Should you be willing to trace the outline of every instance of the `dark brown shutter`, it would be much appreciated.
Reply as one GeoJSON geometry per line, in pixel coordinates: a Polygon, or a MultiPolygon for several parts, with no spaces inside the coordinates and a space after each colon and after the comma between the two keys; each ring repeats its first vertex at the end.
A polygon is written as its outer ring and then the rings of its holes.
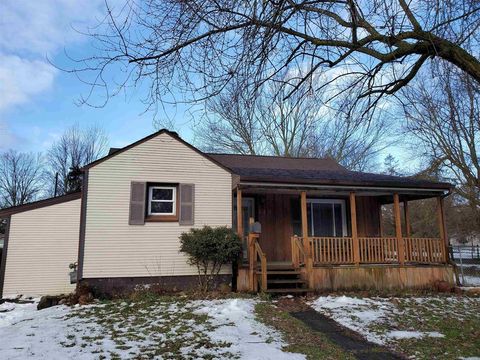
{"type": "Polygon", "coordinates": [[[146,183],[142,182],[131,182],[130,202],[129,221],[129,225],[144,225],[145,221],[145,212],[146,190],[146,183]]]}
{"type": "Polygon", "coordinates": [[[180,184],[179,187],[180,210],[179,219],[179,225],[194,225],[194,202],[195,196],[194,192],[195,188],[194,189],[194,184],[180,184]]]}

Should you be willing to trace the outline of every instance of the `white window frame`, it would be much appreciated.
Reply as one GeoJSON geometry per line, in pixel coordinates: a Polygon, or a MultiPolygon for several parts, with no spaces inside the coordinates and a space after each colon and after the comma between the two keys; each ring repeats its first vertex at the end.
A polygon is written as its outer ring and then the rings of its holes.
{"type": "Polygon", "coordinates": [[[148,215],[155,215],[164,216],[176,215],[177,199],[177,187],[175,186],[149,186],[148,207],[148,215]],[[152,202],[163,202],[172,203],[172,212],[168,213],[158,212],[152,212],[151,206],[152,202]],[[153,190],[155,189],[172,190],[172,200],[154,200],[152,199],[153,195],[153,190]]]}
{"type": "MultiPolygon", "coordinates": [[[[347,229],[346,206],[346,201],[342,199],[307,199],[307,205],[311,207],[310,210],[311,229],[312,236],[315,236],[314,232],[313,209],[312,203],[316,203],[331,204],[333,208],[333,204],[341,204],[342,220],[342,236],[345,237],[347,236],[347,229]]],[[[334,232],[336,233],[335,222],[335,213],[336,212],[332,211],[334,232]]]]}

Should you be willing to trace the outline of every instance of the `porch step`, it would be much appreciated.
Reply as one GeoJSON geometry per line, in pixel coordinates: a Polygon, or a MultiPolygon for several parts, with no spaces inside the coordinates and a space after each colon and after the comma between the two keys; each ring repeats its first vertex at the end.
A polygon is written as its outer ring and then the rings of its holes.
{"type": "Polygon", "coordinates": [[[269,284],[305,284],[306,282],[305,280],[297,279],[268,279],[267,282],[269,284]]]}
{"type": "Polygon", "coordinates": [[[312,292],[315,290],[308,288],[289,288],[287,289],[283,288],[279,288],[277,289],[267,289],[266,291],[267,293],[280,294],[298,294],[303,293],[312,292]]]}
{"type": "Polygon", "coordinates": [[[271,270],[275,271],[276,270],[295,270],[295,268],[289,263],[284,264],[280,263],[267,263],[267,270],[271,270]]]}
{"type": "MultiPolygon", "coordinates": [[[[291,269],[293,270],[268,270],[267,268],[267,275],[300,275],[301,273],[302,272],[291,269]]],[[[257,270],[257,274],[261,274],[261,271],[257,270]]]]}
{"type": "MultiPolygon", "coordinates": [[[[307,287],[307,282],[300,277],[302,273],[298,268],[294,268],[292,264],[288,262],[272,262],[267,264],[267,288],[266,292],[272,294],[302,294],[313,291],[307,287]]],[[[258,275],[259,287],[261,286],[260,281],[261,269],[256,267],[256,274],[258,275]]]]}

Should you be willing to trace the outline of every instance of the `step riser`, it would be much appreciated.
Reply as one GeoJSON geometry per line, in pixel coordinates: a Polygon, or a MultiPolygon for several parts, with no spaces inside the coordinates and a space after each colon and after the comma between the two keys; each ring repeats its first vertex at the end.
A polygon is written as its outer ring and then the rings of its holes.
{"type": "MultiPolygon", "coordinates": [[[[307,288],[306,282],[301,277],[301,272],[296,268],[289,264],[267,264],[267,292],[274,294],[297,294],[302,295],[312,290],[307,288]]],[[[261,272],[261,268],[257,266],[256,271],[258,277],[258,281],[260,281],[261,272]]]]}

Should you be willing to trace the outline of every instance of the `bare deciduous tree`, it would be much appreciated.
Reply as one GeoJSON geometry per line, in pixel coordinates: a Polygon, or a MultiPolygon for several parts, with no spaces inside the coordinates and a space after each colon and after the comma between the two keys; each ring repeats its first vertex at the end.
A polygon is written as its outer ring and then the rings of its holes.
{"type": "Polygon", "coordinates": [[[423,155],[428,159],[430,170],[442,170],[448,178],[452,179],[457,185],[455,192],[468,201],[480,222],[480,91],[479,84],[470,77],[454,68],[447,65],[435,68],[435,76],[431,79],[424,79],[418,82],[417,86],[404,94],[407,101],[404,107],[407,118],[407,129],[417,140],[417,149],[423,149],[423,155]]]}
{"type": "MultiPolygon", "coordinates": [[[[335,83],[338,94],[348,89],[356,99],[363,99],[362,112],[374,109],[383,95],[394,94],[414,79],[421,68],[434,58],[443,59],[463,71],[476,81],[480,81],[480,62],[477,57],[480,20],[480,7],[477,0],[454,1],[408,0],[300,0],[263,1],[203,0],[152,0],[145,2],[126,1],[124,6],[109,9],[102,27],[97,27],[91,34],[100,49],[94,57],[80,60],[74,71],[95,90],[99,88],[107,91],[107,98],[131,81],[135,84],[148,80],[150,87],[147,103],[155,105],[179,94],[189,94],[187,101],[197,101],[222,93],[233,79],[240,77],[247,79],[244,88],[252,93],[265,83],[273,81],[276,75],[292,67],[308,69],[287,80],[293,87],[288,96],[304,87],[316,89],[335,83]],[[322,68],[332,69],[332,80],[325,83],[315,82],[315,73],[322,68]],[[110,81],[111,69],[120,66],[126,77],[110,81]]],[[[89,102],[92,98],[87,97],[83,101],[89,102]]]]}
{"type": "Polygon", "coordinates": [[[204,149],[215,152],[229,152],[247,154],[264,154],[299,157],[331,157],[350,169],[365,170],[372,163],[378,153],[384,146],[382,139],[388,129],[387,124],[378,117],[372,118],[370,123],[366,124],[361,117],[354,117],[347,112],[334,111],[328,106],[324,105],[326,94],[322,92],[296,93],[285,99],[285,95],[292,87],[281,82],[277,82],[263,87],[252,96],[245,95],[241,86],[232,87],[226,93],[207,102],[207,118],[200,121],[200,125],[196,128],[196,132],[204,149]]]}
{"type": "Polygon", "coordinates": [[[67,130],[51,147],[47,153],[48,171],[49,182],[52,187],[50,191],[59,195],[67,193],[78,189],[78,181],[72,180],[72,173],[78,174],[78,169],[83,166],[105,155],[108,149],[108,140],[103,130],[96,125],[83,131],[77,124],[67,130]],[[57,189],[54,188],[56,174],[58,174],[58,180],[57,189]]]}
{"type": "Polygon", "coordinates": [[[215,152],[230,152],[242,154],[262,154],[264,151],[264,145],[261,140],[261,135],[255,111],[257,105],[255,98],[247,96],[242,87],[238,85],[231,85],[226,93],[220,96],[211,99],[207,101],[205,118],[200,120],[195,132],[199,137],[203,148],[208,151],[215,152]]]}
{"type": "Polygon", "coordinates": [[[34,200],[41,193],[43,183],[42,179],[43,173],[41,156],[28,153],[20,153],[13,150],[10,150],[0,155],[0,208],[5,207],[18,206],[34,200]]]}

